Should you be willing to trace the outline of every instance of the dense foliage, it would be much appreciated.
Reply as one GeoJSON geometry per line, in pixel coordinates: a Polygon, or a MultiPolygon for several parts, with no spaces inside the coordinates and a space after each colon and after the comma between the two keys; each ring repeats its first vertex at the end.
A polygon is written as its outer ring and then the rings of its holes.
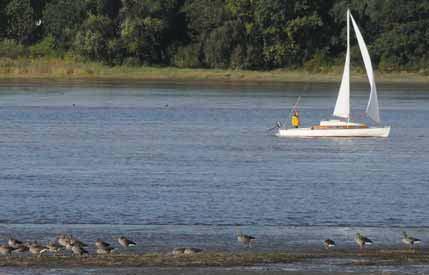
{"type": "MultiPolygon", "coordinates": [[[[309,70],[318,70],[343,62],[345,47],[345,10],[350,8],[360,27],[370,48],[374,63],[381,70],[424,69],[429,63],[429,0],[213,0],[0,0],[0,55],[11,57],[22,56],[62,56],[68,53],[87,59],[114,65],[166,65],[185,67],[246,69],[305,68],[309,70]]],[[[353,39],[355,61],[360,58],[353,39]]]]}

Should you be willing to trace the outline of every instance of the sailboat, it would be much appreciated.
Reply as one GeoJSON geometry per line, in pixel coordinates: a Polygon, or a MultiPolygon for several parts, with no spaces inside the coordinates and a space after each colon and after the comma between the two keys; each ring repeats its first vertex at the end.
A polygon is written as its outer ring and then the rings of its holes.
{"type": "Polygon", "coordinates": [[[377,124],[380,124],[379,103],[378,105],[377,91],[372,64],[368,50],[362,35],[349,9],[347,12],[347,50],[344,70],[338,96],[333,114],[334,117],[339,118],[320,122],[320,124],[309,128],[279,128],[276,135],[280,137],[388,137],[390,132],[390,126],[384,127],[370,127],[365,124],[361,123],[352,122],[350,116],[350,20],[355,32],[366,70],[371,90],[366,111],[367,116],[377,124]]]}

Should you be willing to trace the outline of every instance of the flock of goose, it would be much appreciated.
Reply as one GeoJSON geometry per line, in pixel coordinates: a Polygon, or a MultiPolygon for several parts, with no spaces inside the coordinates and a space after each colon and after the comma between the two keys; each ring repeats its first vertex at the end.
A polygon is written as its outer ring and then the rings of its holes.
{"type": "MultiPolygon", "coordinates": [[[[42,245],[37,242],[25,242],[12,238],[9,239],[7,244],[0,245],[0,254],[7,256],[13,253],[25,253],[29,252],[30,254],[40,256],[45,253],[51,253],[55,255],[62,251],[70,251],[74,255],[80,256],[88,254],[87,249],[88,245],[71,235],[61,235],[56,238],[55,242],[50,242],[46,245],[42,245]]],[[[95,241],[96,254],[110,254],[115,248],[110,244],[99,239],[95,241]]],[[[121,247],[126,248],[136,246],[136,243],[121,235],[117,240],[121,247]]]]}
{"type": "MultiPolygon", "coordinates": [[[[358,232],[355,237],[355,241],[361,250],[362,249],[366,246],[368,245],[372,245],[373,241],[367,237],[358,232]]],[[[406,232],[402,232],[403,236],[401,240],[402,242],[410,247],[410,249],[414,248],[416,244],[420,244],[421,240],[408,235],[406,232]]],[[[334,241],[330,239],[325,239],[324,244],[325,248],[328,249],[335,246],[336,245],[335,241],[334,241]]]]}
{"type": "MultiPolygon", "coordinates": [[[[30,253],[31,255],[40,256],[45,253],[52,253],[53,255],[65,251],[70,251],[72,255],[81,256],[89,254],[87,249],[88,245],[71,235],[61,235],[56,238],[55,242],[50,242],[46,245],[42,245],[36,242],[23,242],[16,239],[10,238],[7,244],[0,245],[0,255],[10,256],[13,253],[30,253]]],[[[110,244],[98,238],[95,242],[95,250],[96,254],[101,255],[109,254],[116,249],[110,244]]],[[[237,234],[237,241],[246,247],[251,248],[254,241],[255,243],[256,238],[250,235],[244,234],[238,231],[237,234]]],[[[357,233],[355,237],[355,241],[361,250],[368,245],[372,245],[374,241],[359,233],[357,233]]],[[[188,255],[202,252],[202,249],[194,248],[176,248],[172,251],[172,255],[188,255]]],[[[406,232],[403,232],[402,242],[412,248],[417,244],[421,243],[421,240],[408,235],[406,232]]],[[[136,246],[136,243],[121,235],[117,240],[120,246],[125,249],[136,246]]],[[[336,242],[331,239],[326,239],[324,242],[325,249],[329,249],[336,246],[336,242]]]]}
{"type": "MultiPolygon", "coordinates": [[[[355,239],[354,239],[356,243],[359,247],[361,249],[368,245],[372,245],[373,241],[367,237],[358,232],[355,236],[355,239]]],[[[421,240],[413,237],[409,235],[404,231],[403,233],[402,231],[403,236],[401,240],[404,244],[408,245],[411,249],[415,247],[416,244],[420,244],[421,240]]],[[[250,248],[252,243],[256,240],[256,238],[252,236],[244,234],[239,232],[237,238],[240,243],[250,248]]],[[[323,243],[325,248],[328,249],[332,248],[336,246],[336,242],[334,240],[330,239],[326,239],[323,243]]]]}

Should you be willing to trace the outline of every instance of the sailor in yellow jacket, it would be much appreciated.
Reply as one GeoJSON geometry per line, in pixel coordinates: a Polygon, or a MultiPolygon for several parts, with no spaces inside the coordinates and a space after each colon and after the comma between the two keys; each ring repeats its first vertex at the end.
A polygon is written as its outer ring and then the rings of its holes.
{"type": "Polygon", "coordinates": [[[299,128],[300,124],[299,114],[298,111],[295,111],[293,115],[292,114],[291,123],[294,128],[299,128]]]}

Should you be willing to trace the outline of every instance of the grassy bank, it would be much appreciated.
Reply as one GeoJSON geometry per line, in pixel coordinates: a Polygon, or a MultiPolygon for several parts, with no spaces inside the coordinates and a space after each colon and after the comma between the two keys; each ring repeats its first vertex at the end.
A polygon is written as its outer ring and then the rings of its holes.
{"type": "MultiPolygon", "coordinates": [[[[143,67],[121,66],[111,67],[96,63],[85,63],[72,60],[52,58],[32,59],[16,59],[0,58],[0,80],[23,79],[77,80],[108,80],[153,81],[186,81],[240,83],[275,83],[298,82],[339,82],[341,77],[341,72],[342,68],[333,68],[317,73],[300,70],[249,71],[233,70],[199,69],[184,69],[168,67],[164,68],[160,67],[143,67]]],[[[398,72],[394,73],[377,73],[376,78],[378,83],[429,83],[429,76],[421,74],[405,72],[398,72]]],[[[366,76],[361,72],[356,72],[353,76],[353,81],[360,82],[367,82],[366,76]]]]}
{"type": "Polygon", "coordinates": [[[299,262],[318,259],[326,261],[330,259],[344,259],[344,265],[357,266],[368,265],[425,265],[429,264],[429,251],[425,250],[420,250],[416,252],[409,250],[385,249],[376,249],[361,252],[340,250],[326,251],[295,252],[291,251],[266,253],[259,252],[233,253],[210,252],[191,255],[175,256],[157,253],[138,255],[133,255],[115,254],[103,256],[51,256],[31,257],[13,256],[0,258],[0,267],[84,267],[228,267],[251,266],[266,264],[279,264],[299,262]]]}

